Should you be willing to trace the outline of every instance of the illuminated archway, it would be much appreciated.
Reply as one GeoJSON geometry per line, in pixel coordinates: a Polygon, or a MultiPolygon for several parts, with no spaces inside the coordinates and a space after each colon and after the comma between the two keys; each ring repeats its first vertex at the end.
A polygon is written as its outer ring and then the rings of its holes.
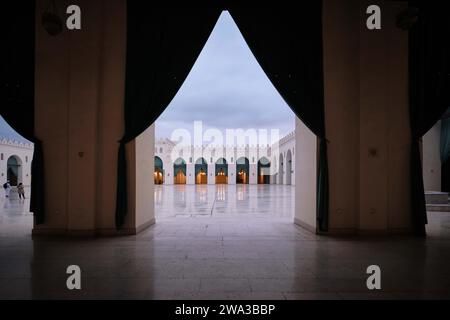
{"type": "Polygon", "coordinates": [[[258,184],[270,184],[270,162],[267,158],[263,157],[258,161],[257,169],[258,175],[258,184]]]}
{"type": "Polygon", "coordinates": [[[7,178],[12,186],[17,186],[21,181],[22,183],[22,162],[21,160],[18,156],[14,155],[8,158],[7,163],[7,178]]]}
{"type": "Polygon", "coordinates": [[[160,157],[156,156],[154,158],[154,183],[157,184],[163,184],[164,180],[164,174],[163,163],[160,157]]]}
{"type": "Polygon", "coordinates": [[[198,184],[207,184],[208,168],[208,166],[205,159],[202,157],[201,156],[195,163],[195,183],[198,184]]]}
{"type": "Polygon", "coordinates": [[[273,171],[273,175],[272,182],[273,184],[277,184],[278,183],[278,179],[277,162],[277,158],[275,155],[272,162],[274,166],[273,171]]]}
{"type": "Polygon", "coordinates": [[[186,163],[182,158],[178,158],[174,163],[174,184],[186,184],[186,163]]]}
{"type": "Polygon", "coordinates": [[[245,157],[240,157],[236,162],[236,183],[239,184],[248,184],[249,182],[249,160],[245,157]]]}
{"type": "Polygon", "coordinates": [[[215,166],[215,172],[216,174],[215,179],[215,183],[218,184],[227,184],[228,182],[228,166],[227,162],[224,158],[220,158],[216,161],[215,166]]]}

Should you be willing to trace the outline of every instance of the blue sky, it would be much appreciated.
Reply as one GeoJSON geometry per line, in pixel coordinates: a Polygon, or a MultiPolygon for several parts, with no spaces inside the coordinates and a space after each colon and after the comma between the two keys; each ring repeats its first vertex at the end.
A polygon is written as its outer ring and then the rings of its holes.
{"type": "Polygon", "coordinates": [[[295,126],[294,115],[290,109],[268,79],[254,57],[229,13],[223,12],[207,42],[185,82],[173,100],[156,122],[156,138],[170,138],[173,130],[180,128],[186,129],[192,133],[194,121],[203,121],[203,129],[216,128],[220,130],[241,128],[246,129],[279,129],[281,137],[293,130],[295,126]]]}
{"type": "Polygon", "coordinates": [[[0,114],[0,139],[4,138],[14,140],[25,143],[31,143],[31,142],[24,138],[15,131],[4,119],[0,114]]]}

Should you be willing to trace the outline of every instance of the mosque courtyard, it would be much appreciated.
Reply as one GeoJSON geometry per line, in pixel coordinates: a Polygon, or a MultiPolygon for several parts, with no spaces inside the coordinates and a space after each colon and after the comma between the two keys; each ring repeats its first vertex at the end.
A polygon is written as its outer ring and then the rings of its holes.
{"type": "Polygon", "coordinates": [[[31,236],[32,215],[27,212],[28,202],[1,199],[0,215],[0,299],[60,298],[77,299],[320,299],[355,299],[450,298],[450,213],[429,212],[428,239],[420,239],[404,236],[368,237],[335,237],[315,235],[293,224],[295,186],[280,185],[156,185],[155,193],[156,224],[136,236],[83,238],[31,236]],[[382,273],[380,290],[368,290],[366,284],[367,277],[366,268],[374,264],[379,265],[382,273]],[[81,267],[81,290],[68,290],[66,268],[74,264],[81,267]]]}

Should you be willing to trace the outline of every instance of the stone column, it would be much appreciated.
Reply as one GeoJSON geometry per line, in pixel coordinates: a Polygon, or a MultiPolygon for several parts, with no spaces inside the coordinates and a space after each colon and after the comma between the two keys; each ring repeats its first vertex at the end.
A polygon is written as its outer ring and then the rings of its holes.
{"type": "Polygon", "coordinates": [[[210,184],[215,184],[215,164],[208,164],[208,176],[207,183],[210,184]]]}
{"type": "Polygon", "coordinates": [[[257,179],[258,177],[257,168],[257,164],[253,163],[250,163],[249,168],[249,184],[256,184],[258,183],[257,179]]]}
{"type": "Polygon", "coordinates": [[[187,169],[186,176],[186,184],[191,184],[189,185],[195,184],[195,164],[193,163],[188,163],[187,166],[186,171],[187,169]]]}

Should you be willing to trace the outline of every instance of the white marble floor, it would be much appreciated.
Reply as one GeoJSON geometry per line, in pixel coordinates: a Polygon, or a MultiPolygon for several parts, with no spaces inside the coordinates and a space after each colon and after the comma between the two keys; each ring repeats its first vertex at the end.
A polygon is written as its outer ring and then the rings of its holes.
{"type": "Polygon", "coordinates": [[[450,215],[446,213],[430,213],[429,237],[425,239],[406,237],[357,238],[353,237],[336,238],[314,235],[293,224],[294,187],[286,186],[157,186],[155,192],[157,223],[137,236],[104,238],[30,238],[32,216],[24,209],[28,203],[2,201],[0,209],[0,298],[9,299],[47,298],[128,299],[348,299],[450,298],[450,215]],[[66,287],[66,267],[71,264],[80,265],[82,272],[82,291],[69,291],[66,287]],[[382,290],[370,292],[366,286],[366,267],[376,263],[382,268],[382,290]]]}
{"type": "Polygon", "coordinates": [[[177,217],[209,218],[213,221],[227,219],[240,219],[244,221],[247,219],[265,219],[269,221],[288,222],[292,222],[294,213],[294,186],[256,185],[222,185],[155,185],[155,200],[156,218],[160,221],[166,221],[177,217]]]}

